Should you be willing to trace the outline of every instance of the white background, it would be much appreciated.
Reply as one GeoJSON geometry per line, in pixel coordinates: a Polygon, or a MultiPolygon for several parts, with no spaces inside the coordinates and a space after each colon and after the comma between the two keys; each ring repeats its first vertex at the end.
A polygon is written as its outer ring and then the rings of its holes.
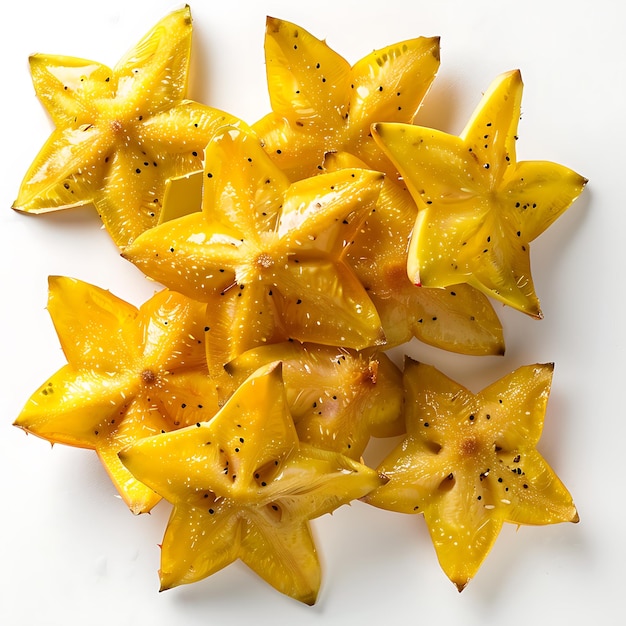
{"type": "MultiPolygon", "coordinates": [[[[439,569],[422,518],[380,511],[359,502],[313,522],[325,571],[318,604],[311,609],[280,595],[238,563],[197,584],[158,594],[158,546],[170,510],[164,502],[149,515],[134,518],[116,496],[93,453],[56,446],[26,435],[11,425],[32,391],[65,362],[45,309],[48,274],[69,275],[97,284],[139,306],[156,288],[120,257],[90,209],[40,217],[17,214],[10,209],[24,173],[52,128],[33,91],[26,59],[31,52],[49,52],[94,59],[111,65],[176,3],[166,0],[86,2],[82,0],[5,2],[0,20],[1,78],[0,117],[0,289],[0,623],[8,625],[245,624],[387,624],[392,622],[479,625],[514,623],[542,624],[621,623],[625,542],[626,431],[624,409],[624,267],[626,135],[624,131],[626,55],[619,2],[577,0],[508,2],[493,0],[351,2],[336,0],[309,2],[236,0],[191,2],[195,26],[190,97],[236,114],[251,123],[269,111],[263,54],[265,15],[292,20],[327,42],[352,63],[376,48],[419,35],[441,35],[441,68],[417,122],[458,134],[491,80],[504,71],[520,67],[525,84],[518,151],[519,159],[546,159],[566,164],[591,180],[581,199],[531,246],[534,277],[545,318],[538,322],[495,304],[505,327],[507,356],[480,359],[446,354],[414,342],[401,351],[434,365],[475,391],[522,364],[552,361],[557,365],[540,449],[573,494],[582,522],[540,528],[507,526],[476,577],[460,595],[439,569]]],[[[379,458],[383,445],[371,448],[368,459],[379,458]]]]}

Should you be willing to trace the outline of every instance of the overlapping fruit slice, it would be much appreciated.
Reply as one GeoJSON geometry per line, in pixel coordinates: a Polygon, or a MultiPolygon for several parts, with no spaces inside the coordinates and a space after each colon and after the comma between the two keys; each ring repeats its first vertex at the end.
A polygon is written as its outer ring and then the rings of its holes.
{"type": "Polygon", "coordinates": [[[293,181],[314,175],[321,166],[326,153],[332,151],[347,151],[358,156],[372,168],[382,171],[390,169],[389,164],[371,138],[370,123],[384,121],[411,122],[431,84],[439,67],[439,37],[421,37],[397,43],[371,53],[352,66],[326,44],[299,26],[283,20],[267,17],[265,52],[269,95],[273,112],[254,124],[253,128],[261,138],[268,153],[293,181]]]}
{"type": "Polygon", "coordinates": [[[287,401],[300,440],[320,448],[339,452],[355,460],[359,460],[371,436],[384,437],[399,435],[404,432],[402,377],[399,369],[385,354],[374,349],[358,351],[335,347],[287,342],[249,350],[226,366],[235,388],[259,366],[275,361],[281,361],[287,401]]]}
{"type": "Polygon", "coordinates": [[[26,174],[13,208],[34,214],[93,203],[110,235],[118,246],[123,247],[142,232],[158,223],[166,179],[202,168],[203,150],[216,128],[226,123],[238,123],[234,116],[186,99],[192,30],[191,10],[186,6],[166,16],[112,69],[93,61],[58,55],[35,55],[29,60],[36,93],[49,112],[56,127],[26,174]]]}
{"type": "Polygon", "coordinates": [[[534,317],[542,317],[531,275],[529,243],[555,221],[580,193],[587,180],[566,167],[545,161],[516,161],[515,145],[523,87],[519,70],[501,75],[493,82],[462,133],[457,137],[433,129],[403,124],[375,124],[372,129],[374,138],[392,160],[402,175],[419,208],[408,256],[408,275],[414,283],[426,286],[443,287],[464,282],[483,290],[486,294],[534,317]]]}
{"type": "MultiPolygon", "coordinates": [[[[379,314],[388,346],[399,345],[409,341],[414,336],[424,342],[446,350],[473,355],[501,354],[505,351],[501,324],[487,297],[467,284],[454,285],[441,289],[415,286],[407,276],[407,251],[412,230],[417,214],[417,207],[406,187],[386,176],[375,210],[370,213],[362,225],[353,245],[347,250],[346,259],[366,289],[379,314]]],[[[365,167],[364,163],[347,152],[327,154],[324,168],[329,171],[350,167],[365,167]]]]}
{"type": "Polygon", "coordinates": [[[206,316],[209,368],[218,377],[223,366],[248,349],[267,343],[291,339],[359,349],[383,343],[384,336],[376,310],[359,281],[343,260],[346,246],[352,242],[359,225],[376,204],[382,182],[382,174],[367,170],[353,169],[320,175],[291,184],[260,146],[257,138],[232,127],[223,127],[206,148],[202,211],[164,223],[144,233],[123,254],[150,277],[197,300],[208,303],[206,316]]]}
{"type": "Polygon", "coordinates": [[[274,363],[260,369],[244,382],[212,421],[143,440],[120,453],[120,458],[137,478],[151,487],[174,505],[162,544],[160,576],[162,589],[201,580],[239,558],[276,589],[304,603],[313,604],[317,597],[321,577],[320,566],[309,524],[310,520],[364,495],[383,482],[376,472],[340,454],[321,450],[299,442],[284,393],[280,365],[274,363]]]}
{"type": "Polygon", "coordinates": [[[179,294],[165,290],[159,292],[138,309],[101,288],[68,277],[50,277],[48,308],[68,363],[48,380],[31,396],[14,424],[27,431],[52,442],[95,450],[123,499],[134,513],[146,512],[159,500],[159,496],[132,476],[116,457],[119,450],[138,439],[208,419],[218,410],[217,391],[206,370],[204,338],[203,306],[179,294]]]}
{"type": "Polygon", "coordinates": [[[578,514],[568,491],[536,449],[541,434],[552,378],[553,364],[541,364],[521,367],[475,395],[434,368],[406,358],[404,374],[407,436],[388,456],[377,469],[390,480],[366,498],[369,503],[382,508],[407,513],[423,513],[442,568],[460,592],[475,574],[494,543],[504,522],[519,524],[547,524],[578,521],[578,514]]]}

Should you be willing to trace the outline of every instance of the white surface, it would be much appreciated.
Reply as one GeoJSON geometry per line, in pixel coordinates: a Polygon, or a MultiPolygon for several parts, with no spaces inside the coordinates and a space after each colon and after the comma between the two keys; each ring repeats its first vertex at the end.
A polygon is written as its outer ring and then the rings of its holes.
{"type": "Polygon", "coordinates": [[[191,2],[195,30],[191,96],[253,122],[268,111],[263,50],[265,14],[288,19],[311,31],[353,63],[374,49],[417,35],[441,35],[442,66],[418,122],[458,133],[492,79],[502,71],[520,67],[525,84],[518,157],[560,161],[591,180],[580,200],[532,245],[533,271],[545,318],[539,322],[496,305],[505,327],[507,356],[481,359],[450,355],[413,343],[406,349],[476,391],[523,363],[554,361],[557,367],[540,449],[571,491],[581,515],[581,524],[504,530],[478,575],[460,596],[438,567],[422,518],[392,514],[357,503],[313,522],[324,565],[324,582],[317,606],[310,608],[283,597],[238,563],[200,583],[158,594],[158,547],[169,512],[161,503],[150,516],[133,517],[116,496],[93,453],[48,444],[11,426],[30,393],[65,361],[45,308],[48,274],[65,274],[95,283],[138,305],[155,289],[135,268],[121,259],[91,211],[80,210],[44,217],[23,216],[10,209],[22,177],[50,130],[49,121],[33,92],[26,60],[31,52],[48,52],[91,58],[111,65],[157,21],[178,4],[167,0],[85,2],[81,0],[33,1],[4,3],[0,31],[2,73],[0,111],[0,216],[1,248],[0,439],[0,623],[7,625],[238,624],[359,624],[418,623],[488,625],[514,621],[535,624],[622,623],[622,567],[626,555],[624,457],[626,426],[623,404],[625,339],[621,271],[626,215],[624,208],[624,118],[626,49],[616,2],[600,0],[502,2],[498,0],[348,2],[337,0],[298,3],[287,0],[191,2]]]}

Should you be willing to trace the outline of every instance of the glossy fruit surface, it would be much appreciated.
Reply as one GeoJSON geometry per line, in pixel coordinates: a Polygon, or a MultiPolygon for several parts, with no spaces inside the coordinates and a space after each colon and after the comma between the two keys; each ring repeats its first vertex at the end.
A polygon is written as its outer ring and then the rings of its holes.
{"type": "Polygon", "coordinates": [[[578,514],[568,491],[536,449],[541,434],[552,378],[553,364],[541,364],[521,367],[475,395],[434,368],[406,358],[404,373],[407,436],[377,468],[390,481],[365,499],[371,504],[386,509],[412,514],[423,513],[442,569],[460,591],[476,573],[495,541],[504,522],[519,524],[549,524],[568,521],[578,522],[578,514]]]}
{"type": "Polygon", "coordinates": [[[314,604],[320,586],[321,572],[309,521],[369,492],[383,482],[375,471],[336,453],[324,451],[299,442],[284,393],[280,365],[275,363],[261,368],[244,382],[213,420],[171,433],[145,439],[120,453],[120,458],[136,477],[151,487],[174,505],[163,541],[160,575],[162,589],[199,580],[240,559],[276,589],[304,603],[314,604]]]}
{"type": "Polygon", "coordinates": [[[72,278],[50,277],[48,308],[68,363],[42,385],[30,398],[15,422],[20,428],[52,442],[95,450],[124,500],[134,513],[146,512],[159,500],[159,496],[134,478],[119,461],[117,454],[122,448],[139,439],[208,419],[218,410],[217,392],[206,370],[203,322],[203,306],[179,294],[165,290],[158,293],[139,309],[100,288],[72,278]]]}
{"type": "Polygon", "coordinates": [[[370,123],[384,121],[411,122],[430,86],[439,67],[439,37],[421,37],[397,43],[371,53],[352,66],[323,41],[318,39],[301,27],[287,21],[269,17],[266,26],[265,48],[268,88],[273,112],[254,124],[253,128],[262,140],[268,153],[293,181],[316,174],[327,152],[347,151],[356,155],[374,169],[386,171],[390,165],[371,138],[370,123]]]}
{"type": "Polygon", "coordinates": [[[559,217],[581,192],[587,181],[581,176],[561,165],[544,161],[517,161],[515,144],[521,109],[522,83],[520,71],[512,71],[499,76],[492,84],[459,137],[433,129],[403,124],[375,124],[372,128],[374,138],[396,165],[418,205],[419,210],[409,248],[407,268],[410,279],[416,284],[439,287],[465,282],[482,290],[488,295],[532,316],[542,317],[530,270],[530,243],[559,217]]]}
{"type": "Polygon", "coordinates": [[[51,116],[55,129],[26,173],[13,208],[30,213],[41,213],[93,203],[113,241],[122,248],[142,232],[158,224],[166,181],[170,178],[201,168],[203,150],[217,127],[227,123],[239,123],[234,116],[186,99],[191,44],[192,24],[190,10],[187,6],[166,16],[112,69],[93,61],[58,55],[35,55],[30,58],[31,71],[36,92],[51,116]]]}
{"type": "Polygon", "coordinates": [[[206,150],[202,211],[167,222],[145,233],[126,249],[123,255],[149,276],[169,287],[208,304],[206,318],[209,368],[216,372],[242,352],[265,343],[293,339],[358,349],[382,343],[384,339],[379,317],[364,288],[344,261],[345,247],[350,245],[362,220],[374,208],[382,183],[382,174],[368,170],[354,169],[320,175],[291,184],[263,150],[255,136],[232,127],[225,127],[216,134],[206,150]]]}
{"type": "Polygon", "coordinates": [[[281,361],[287,400],[300,441],[328,450],[339,452],[355,460],[359,460],[372,436],[381,437],[395,436],[404,432],[402,377],[400,371],[385,353],[372,349],[359,351],[329,346],[286,342],[248,350],[226,366],[235,387],[248,375],[261,365],[275,361],[281,361]]]}
{"type": "MultiPolygon", "coordinates": [[[[505,351],[502,326],[488,298],[478,290],[466,284],[453,285],[442,288],[430,288],[414,285],[409,279],[407,272],[407,252],[418,209],[406,187],[400,182],[386,175],[375,209],[366,218],[361,226],[353,244],[347,249],[346,259],[367,291],[379,314],[385,335],[387,347],[403,344],[415,337],[428,344],[453,352],[477,355],[501,354],[505,351]]],[[[352,167],[366,167],[365,162],[346,152],[327,154],[324,169],[331,171],[352,167]]]]}

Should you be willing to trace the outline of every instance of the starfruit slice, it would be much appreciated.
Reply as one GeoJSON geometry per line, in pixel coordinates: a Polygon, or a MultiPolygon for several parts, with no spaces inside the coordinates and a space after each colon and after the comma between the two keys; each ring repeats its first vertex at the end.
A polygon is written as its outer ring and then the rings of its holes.
{"type": "Polygon", "coordinates": [[[400,370],[385,354],[377,350],[356,351],[337,347],[287,342],[250,349],[225,366],[235,387],[258,367],[274,361],[281,361],[287,401],[300,441],[324,449],[338,452],[356,460],[360,459],[371,436],[380,437],[396,436],[404,433],[402,378],[400,370]]]}
{"type": "Polygon", "coordinates": [[[360,224],[375,205],[382,183],[382,174],[368,170],[354,169],[320,175],[291,184],[263,150],[255,136],[232,127],[223,127],[207,146],[204,173],[202,211],[167,222],[141,235],[123,254],[149,276],[171,288],[208,304],[206,316],[209,369],[217,376],[226,364],[248,349],[267,343],[290,339],[360,349],[385,342],[376,310],[360,282],[344,261],[345,249],[353,240],[360,224]]]}
{"type": "Polygon", "coordinates": [[[375,124],[372,128],[373,137],[398,168],[418,205],[419,210],[409,248],[407,268],[410,279],[417,285],[444,287],[459,283],[467,283],[510,306],[537,318],[542,316],[530,269],[530,242],[552,224],[571,204],[584,188],[586,179],[562,165],[543,161],[517,161],[515,148],[523,88],[520,71],[512,71],[499,76],[490,86],[461,135],[457,137],[433,129],[403,124],[375,124]]]}
{"type": "Polygon", "coordinates": [[[552,380],[553,364],[524,365],[475,395],[433,367],[406,358],[404,372],[407,436],[377,468],[390,480],[366,498],[369,503],[382,508],[409,514],[423,513],[442,569],[461,592],[474,576],[493,545],[504,522],[538,525],[578,521],[578,514],[568,491],[535,447],[541,435],[552,380]]]}
{"type": "Polygon", "coordinates": [[[133,513],[148,512],[160,498],[153,490],[136,480],[120,462],[117,454],[122,448],[139,439],[209,419],[218,409],[217,389],[208,376],[205,360],[203,306],[179,294],[166,290],[160,291],[138,309],[101,288],[68,277],[49,277],[48,309],[68,363],[36,390],[15,421],[15,425],[48,441],[95,450],[120,494],[133,513]]]}
{"type": "Polygon", "coordinates": [[[266,26],[265,49],[268,88],[273,111],[252,126],[263,142],[266,150],[292,181],[314,175],[322,165],[325,154],[330,151],[346,151],[357,155],[373,169],[387,171],[391,167],[371,138],[370,123],[384,121],[411,122],[439,69],[439,37],[421,37],[396,43],[371,53],[352,66],[323,41],[318,39],[301,27],[287,21],[268,17],[266,26]]]}
{"type": "Polygon", "coordinates": [[[312,604],[316,601],[321,579],[320,565],[310,528],[309,521],[369,492],[383,482],[376,472],[340,454],[321,450],[299,442],[284,393],[280,364],[273,363],[259,369],[243,383],[212,421],[140,441],[119,453],[123,462],[138,479],[151,487],[174,505],[163,540],[160,571],[161,589],[198,581],[240,559],[277,590],[302,602],[312,604]]]}
{"type": "Polygon", "coordinates": [[[217,128],[225,124],[242,124],[234,116],[185,98],[187,88],[191,47],[192,23],[190,8],[186,6],[169,14],[157,24],[111,69],[97,62],[65,56],[36,54],[29,59],[36,93],[52,117],[55,128],[25,175],[13,208],[30,213],[41,213],[93,203],[113,241],[122,248],[144,231],[159,224],[166,180],[201,168],[204,148],[217,128]]]}

